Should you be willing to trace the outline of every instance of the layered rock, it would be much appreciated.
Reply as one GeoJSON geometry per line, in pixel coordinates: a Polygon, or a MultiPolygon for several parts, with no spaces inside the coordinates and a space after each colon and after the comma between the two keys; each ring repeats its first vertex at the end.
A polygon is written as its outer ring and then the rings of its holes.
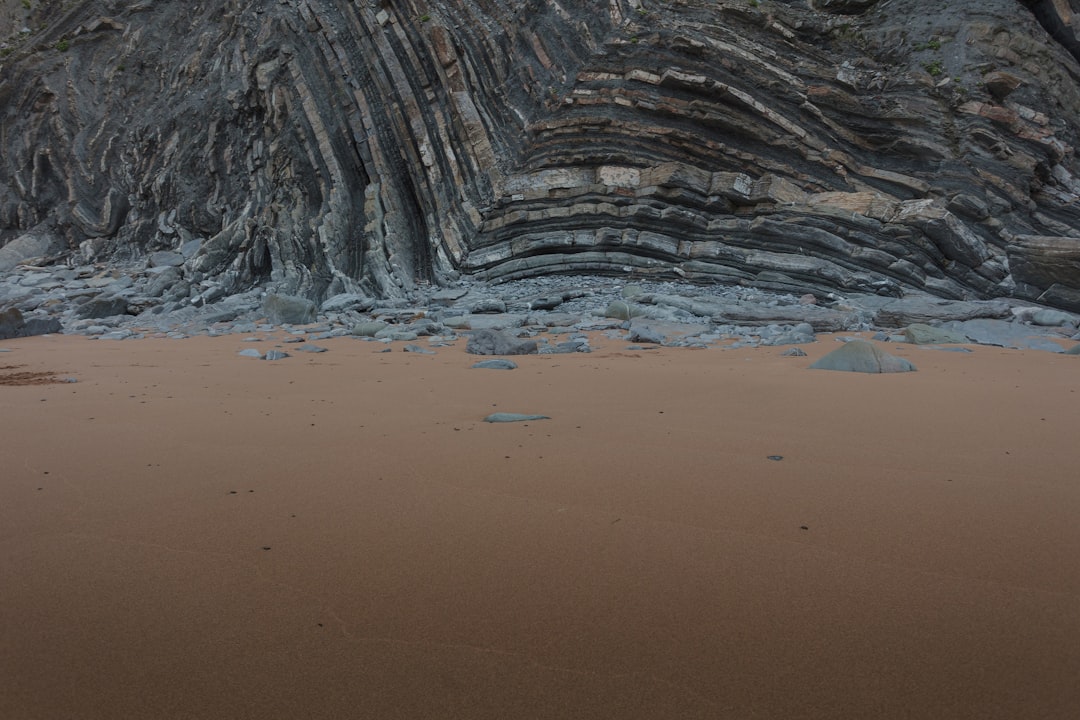
{"type": "Polygon", "coordinates": [[[902,295],[915,289],[954,299],[1012,296],[1080,310],[1080,274],[1055,263],[1080,248],[1080,171],[1074,153],[1080,115],[1080,67],[1040,4],[995,0],[959,7],[919,0],[783,2],[611,0],[607,3],[486,0],[391,1],[273,0],[135,4],[89,0],[75,3],[33,2],[25,15],[32,31],[7,40],[0,72],[0,241],[109,262],[171,249],[187,259],[178,270],[189,284],[213,279],[226,295],[261,284],[316,300],[343,292],[397,297],[466,272],[489,280],[568,272],[625,272],[749,284],[777,290],[902,295]]]}

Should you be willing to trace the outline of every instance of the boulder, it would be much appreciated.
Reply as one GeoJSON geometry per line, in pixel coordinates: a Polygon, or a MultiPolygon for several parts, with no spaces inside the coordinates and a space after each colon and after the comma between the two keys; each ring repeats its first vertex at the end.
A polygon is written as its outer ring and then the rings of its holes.
{"type": "Polygon", "coordinates": [[[82,304],[75,313],[78,317],[86,319],[94,319],[126,314],[128,307],[128,299],[124,297],[111,295],[95,297],[82,304]]]}
{"type": "Polygon", "coordinates": [[[640,309],[636,308],[630,303],[621,300],[617,300],[610,303],[604,312],[604,316],[610,318],[627,321],[641,314],[640,309]]]}
{"type": "Polygon", "coordinates": [[[50,231],[44,228],[39,227],[31,230],[0,247],[0,273],[5,272],[28,260],[47,255],[62,246],[62,242],[50,231]]]}
{"type": "Polygon", "coordinates": [[[627,340],[631,342],[639,343],[662,344],[666,338],[663,332],[647,323],[632,321],[627,340]]]}
{"type": "Polygon", "coordinates": [[[959,332],[947,329],[934,327],[925,324],[915,323],[904,329],[903,334],[906,342],[918,345],[945,344],[962,344],[970,342],[966,336],[959,332]]]}
{"type": "Polygon", "coordinates": [[[360,322],[352,326],[350,333],[355,336],[364,337],[374,337],[380,332],[389,327],[387,323],[379,321],[360,322]]]}
{"type": "Polygon", "coordinates": [[[501,314],[505,313],[507,309],[506,304],[503,300],[497,299],[484,299],[473,304],[470,309],[471,314],[501,314]]]}
{"type": "Polygon", "coordinates": [[[894,373],[915,371],[916,367],[908,360],[891,355],[881,350],[875,344],[861,340],[853,340],[846,343],[836,350],[824,356],[811,364],[810,369],[816,369],[868,373],[894,373]]]}
{"type": "Polygon", "coordinates": [[[19,331],[24,325],[24,320],[20,311],[16,308],[9,308],[0,312],[0,339],[7,339],[19,336],[19,331]]]}
{"type": "Polygon", "coordinates": [[[166,292],[180,281],[182,277],[182,272],[178,267],[172,266],[165,266],[163,269],[150,279],[146,287],[145,293],[146,297],[153,298],[158,298],[163,296],[166,292]]]}
{"type": "Polygon", "coordinates": [[[31,318],[25,319],[25,323],[19,331],[19,337],[27,337],[48,334],[60,333],[63,329],[59,320],[55,318],[31,318]]]}
{"type": "Polygon", "coordinates": [[[273,293],[268,293],[262,304],[262,310],[271,324],[287,324],[302,325],[314,323],[316,319],[316,308],[315,303],[308,299],[296,296],[273,293]]]}
{"type": "Polygon", "coordinates": [[[466,344],[466,353],[478,355],[515,355],[538,354],[537,343],[533,340],[525,340],[513,337],[503,332],[485,329],[472,332],[466,344]]]}
{"type": "Polygon", "coordinates": [[[1031,320],[1032,324],[1040,326],[1051,327],[1068,327],[1075,328],[1078,324],[1076,315],[1057,310],[1047,309],[1041,309],[1032,314],[1031,320]]]}

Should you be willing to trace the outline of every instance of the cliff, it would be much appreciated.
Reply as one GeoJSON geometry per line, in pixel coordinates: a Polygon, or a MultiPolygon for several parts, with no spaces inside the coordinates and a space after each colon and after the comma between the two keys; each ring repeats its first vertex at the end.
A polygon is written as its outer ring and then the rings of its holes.
{"type": "Polygon", "coordinates": [[[289,0],[158,2],[2,0],[0,22],[0,243],[49,261],[125,263],[159,250],[185,250],[185,277],[218,282],[230,293],[261,284],[318,299],[344,291],[407,297],[419,283],[443,283],[462,274],[494,279],[567,272],[618,272],[748,284],[775,290],[899,295],[921,291],[947,298],[1015,297],[1080,312],[1080,169],[1075,155],[1080,119],[1076,0],[933,2],[926,0],[674,0],[610,0],[606,3],[542,0],[289,0]]]}

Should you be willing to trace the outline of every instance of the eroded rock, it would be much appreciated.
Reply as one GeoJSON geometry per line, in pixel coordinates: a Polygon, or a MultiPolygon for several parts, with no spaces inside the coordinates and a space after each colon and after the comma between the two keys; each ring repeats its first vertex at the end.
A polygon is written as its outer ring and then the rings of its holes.
{"type": "Polygon", "coordinates": [[[916,371],[916,367],[910,361],[884,352],[873,343],[861,340],[852,340],[809,365],[811,369],[817,369],[865,373],[895,373],[916,371]]]}

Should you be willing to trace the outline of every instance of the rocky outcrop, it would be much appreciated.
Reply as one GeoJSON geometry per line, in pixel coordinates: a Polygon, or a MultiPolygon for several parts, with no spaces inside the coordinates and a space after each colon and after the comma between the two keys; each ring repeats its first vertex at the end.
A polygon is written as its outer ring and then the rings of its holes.
{"type": "Polygon", "coordinates": [[[216,299],[260,285],[317,301],[342,293],[399,298],[463,273],[497,280],[551,273],[612,272],[748,284],[779,291],[900,296],[912,289],[951,299],[1017,298],[1080,309],[1079,274],[1049,268],[1080,245],[1080,170],[1074,152],[1080,126],[1080,67],[1046,7],[1068,26],[1068,2],[933,3],[923,0],[778,2],[612,0],[605,4],[528,1],[222,0],[195,3],[31,2],[0,0],[13,32],[0,50],[0,245],[47,237],[80,262],[127,260],[162,250],[179,253],[178,284],[214,283],[216,299]]]}

